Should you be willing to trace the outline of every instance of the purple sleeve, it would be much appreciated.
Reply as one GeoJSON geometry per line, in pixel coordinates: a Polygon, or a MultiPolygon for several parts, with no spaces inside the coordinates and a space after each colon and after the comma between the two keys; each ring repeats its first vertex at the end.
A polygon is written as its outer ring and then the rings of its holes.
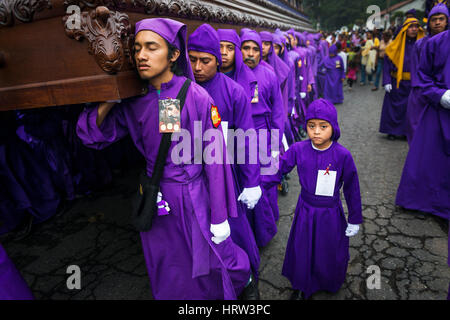
{"type": "MultiPolygon", "coordinates": [[[[255,128],[253,122],[251,105],[249,100],[246,96],[244,91],[240,92],[240,89],[236,94],[235,100],[236,106],[234,106],[234,122],[237,130],[239,128],[245,132],[250,129],[250,130],[255,128]]],[[[247,156],[244,164],[238,164],[243,181],[242,182],[244,188],[250,188],[260,185],[260,164],[249,164],[249,160],[247,156]]],[[[251,150],[251,146],[257,145],[257,136],[255,133],[254,135],[250,135],[248,139],[245,139],[245,150],[237,146],[237,151],[241,150],[243,153],[247,149],[246,157],[251,150]]]]}
{"type": "MultiPolygon", "coordinates": [[[[221,144],[222,146],[220,158],[222,159],[221,163],[214,162],[210,164],[204,163],[203,167],[206,175],[209,200],[211,211],[211,224],[218,224],[223,222],[229,217],[237,217],[236,201],[237,197],[234,190],[234,182],[230,165],[226,163],[226,147],[222,131],[220,124],[217,129],[213,126],[211,118],[211,109],[214,104],[212,98],[204,91],[207,97],[196,95],[191,95],[191,103],[196,106],[199,117],[202,122],[202,127],[203,133],[208,130],[217,130],[222,134],[221,141],[217,142],[215,140],[203,142],[203,151],[209,145],[213,143],[217,146],[221,144]]],[[[219,150],[215,149],[216,153],[219,150]]]]}
{"type": "Polygon", "coordinates": [[[387,85],[388,84],[396,85],[394,82],[394,84],[392,83],[391,72],[393,69],[393,65],[391,61],[386,54],[384,58],[383,71],[383,86],[387,85]]]}
{"type": "Polygon", "coordinates": [[[288,173],[291,172],[293,168],[297,165],[297,161],[298,143],[296,143],[290,147],[280,158],[279,171],[281,176],[288,173]]]}
{"type": "Polygon", "coordinates": [[[128,130],[125,117],[123,113],[123,103],[114,106],[107,115],[99,128],[96,123],[98,112],[98,105],[90,108],[86,108],[79,116],[77,123],[76,131],[83,144],[91,148],[98,149],[102,149],[108,146],[124,137],[128,134],[128,130]]]}
{"type": "Polygon", "coordinates": [[[436,105],[440,105],[440,101],[447,88],[442,88],[436,85],[435,79],[434,75],[433,64],[435,60],[435,48],[434,41],[428,41],[422,51],[420,58],[420,64],[418,72],[418,86],[422,88],[422,94],[431,102],[436,105]]]}
{"type": "Polygon", "coordinates": [[[361,224],[363,221],[362,212],[362,208],[360,190],[358,177],[357,170],[352,157],[349,152],[345,159],[344,165],[343,176],[343,183],[344,181],[343,190],[344,196],[347,204],[348,210],[348,223],[353,224],[361,224]]]}
{"type": "Polygon", "coordinates": [[[272,108],[271,119],[271,129],[279,129],[279,146],[281,146],[283,133],[284,133],[284,117],[285,119],[284,110],[283,99],[281,91],[280,85],[275,75],[273,76],[272,87],[271,104],[272,108]]]}

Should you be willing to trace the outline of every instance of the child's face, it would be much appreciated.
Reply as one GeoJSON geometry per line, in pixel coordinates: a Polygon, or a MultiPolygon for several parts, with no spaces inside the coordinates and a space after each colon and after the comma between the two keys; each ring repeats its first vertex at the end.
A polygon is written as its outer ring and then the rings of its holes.
{"type": "Polygon", "coordinates": [[[328,147],[331,143],[331,139],[333,132],[332,126],[329,122],[322,119],[310,119],[307,123],[307,132],[310,139],[316,148],[320,149],[324,149],[328,147]]]}

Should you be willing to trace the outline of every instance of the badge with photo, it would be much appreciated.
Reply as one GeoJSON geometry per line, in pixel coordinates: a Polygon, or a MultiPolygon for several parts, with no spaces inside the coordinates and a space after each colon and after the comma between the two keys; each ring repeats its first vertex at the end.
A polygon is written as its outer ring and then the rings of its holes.
{"type": "Polygon", "coordinates": [[[159,133],[169,133],[180,132],[181,128],[180,101],[177,99],[168,99],[164,100],[159,100],[159,133]]]}

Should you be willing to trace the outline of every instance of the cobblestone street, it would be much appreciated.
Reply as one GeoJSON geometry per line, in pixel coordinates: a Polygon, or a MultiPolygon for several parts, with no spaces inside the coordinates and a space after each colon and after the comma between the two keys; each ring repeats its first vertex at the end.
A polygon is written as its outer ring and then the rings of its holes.
{"type": "MultiPolygon", "coordinates": [[[[351,151],[358,169],[362,196],[364,223],[358,235],[350,239],[350,261],[346,282],[338,293],[332,294],[318,292],[311,299],[329,299],[410,300],[423,299],[446,300],[450,277],[450,269],[447,264],[447,222],[424,213],[407,211],[395,206],[395,197],[408,147],[406,140],[389,141],[378,130],[384,91],[371,92],[371,86],[360,87],[356,85],[351,92],[344,86],[345,103],[337,106],[341,130],[340,143],[351,151]],[[371,274],[366,270],[373,265],[378,266],[381,272],[381,289],[368,289],[366,281],[371,274]]],[[[138,170],[134,170],[126,175],[117,177],[111,187],[88,198],[79,199],[68,211],[34,228],[31,234],[23,240],[3,242],[6,250],[28,283],[37,299],[152,299],[139,235],[130,224],[131,196],[133,192],[138,170]],[[71,265],[78,265],[81,270],[81,290],[69,290],[66,285],[67,269],[71,265]]],[[[265,300],[288,300],[292,291],[289,281],[281,275],[286,245],[297,200],[300,190],[295,169],[289,181],[290,190],[287,196],[279,196],[280,217],[277,235],[268,246],[261,250],[260,286],[261,298],[265,300]]]]}

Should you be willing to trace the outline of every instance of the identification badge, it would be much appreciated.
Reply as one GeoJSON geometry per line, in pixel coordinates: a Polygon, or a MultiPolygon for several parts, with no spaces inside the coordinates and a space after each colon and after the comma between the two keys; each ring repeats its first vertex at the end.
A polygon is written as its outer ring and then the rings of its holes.
{"type": "Polygon", "coordinates": [[[301,68],[302,66],[302,61],[300,58],[298,61],[298,68],[301,68]]]}
{"type": "Polygon", "coordinates": [[[211,107],[211,117],[212,123],[215,128],[218,128],[221,122],[221,118],[218,109],[218,107],[213,105],[211,107]]]}
{"type": "Polygon", "coordinates": [[[252,105],[254,103],[258,103],[259,101],[258,85],[257,83],[255,86],[255,88],[254,95],[252,101],[251,100],[252,105]]]}
{"type": "Polygon", "coordinates": [[[336,61],[336,68],[340,68],[341,67],[340,62],[341,61],[336,61]]]}
{"type": "Polygon", "coordinates": [[[181,132],[180,107],[180,101],[177,99],[168,99],[164,100],[159,100],[159,133],[168,133],[181,132]]]}
{"type": "Polygon", "coordinates": [[[329,169],[331,165],[329,165],[326,170],[318,170],[317,181],[316,186],[315,195],[326,196],[333,196],[334,194],[335,185],[336,181],[337,171],[333,171],[329,169]]]}

